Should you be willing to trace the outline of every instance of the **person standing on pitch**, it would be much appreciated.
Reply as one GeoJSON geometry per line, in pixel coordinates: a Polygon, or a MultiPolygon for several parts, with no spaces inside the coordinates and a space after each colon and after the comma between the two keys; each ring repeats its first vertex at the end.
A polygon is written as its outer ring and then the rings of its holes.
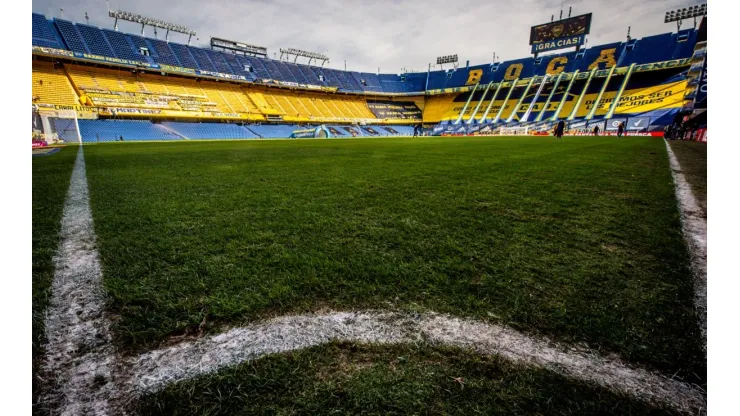
{"type": "Polygon", "coordinates": [[[563,120],[559,120],[561,121],[558,121],[555,131],[556,138],[561,139],[563,135],[564,131],[565,124],[563,120]]]}
{"type": "Polygon", "coordinates": [[[624,123],[622,122],[621,121],[618,125],[617,133],[618,137],[621,137],[623,135],[624,131],[624,123]]]}

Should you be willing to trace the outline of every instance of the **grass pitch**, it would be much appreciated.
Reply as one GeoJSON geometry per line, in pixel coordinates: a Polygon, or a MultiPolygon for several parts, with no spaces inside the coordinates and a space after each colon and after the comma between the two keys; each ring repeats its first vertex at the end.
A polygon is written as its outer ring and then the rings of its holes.
{"type": "Polygon", "coordinates": [[[705,379],[705,364],[693,311],[691,277],[663,141],[641,138],[470,138],[323,140],[93,145],[84,147],[91,200],[107,292],[111,299],[117,341],[124,350],[135,351],[154,347],[174,335],[215,330],[268,316],[324,309],[390,308],[412,310],[427,309],[490,320],[569,342],[586,342],[592,348],[620,354],[624,358],[700,383],[705,379]]]}

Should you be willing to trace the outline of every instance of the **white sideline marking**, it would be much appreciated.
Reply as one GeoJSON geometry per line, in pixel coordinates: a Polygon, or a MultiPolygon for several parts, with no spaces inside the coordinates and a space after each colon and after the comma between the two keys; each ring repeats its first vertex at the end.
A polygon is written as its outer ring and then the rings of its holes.
{"type": "Polygon", "coordinates": [[[690,252],[694,279],[695,294],[694,299],[699,317],[699,322],[703,340],[703,345],[705,352],[707,344],[706,338],[707,328],[707,226],[706,221],[701,214],[702,212],[690,187],[684,176],[679,163],[667,140],[665,142],[675,185],[675,192],[679,205],[682,221],[684,235],[690,252]]]}
{"type": "Polygon", "coordinates": [[[118,357],[111,342],[110,322],[106,315],[101,271],[90,208],[83,150],[80,145],[63,213],[60,245],[56,256],[52,296],[46,319],[47,355],[44,371],[55,380],[44,399],[63,415],[94,415],[125,414],[127,404],[143,394],[159,391],[172,383],[212,372],[270,354],[293,351],[338,341],[384,344],[419,342],[475,349],[482,354],[496,354],[518,363],[545,368],[563,375],[599,385],[656,404],[666,405],[682,412],[701,412],[705,407],[705,395],[700,389],[629,365],[615,358],[603,358],[589,350],[555,344],[543,338],[534,337],[503,326],[431,313],[420,314],[368,311],[286,316],[143,354],[138,357],[118,357]]]}
{"type": "Polygon", "coordinates": [[[221,334],[146,353],[132,360],[127,388],[141,394],[156,392],[175,382],[213,372],[270,354],[299,350],[336,341],[384,344],[428,341],[432,344],[470,348],[484,354],[496,354],[519,363],[546,368],[563,375],[594,383],[648,402],[665,405],[680,411],[696,413],[706,406],[703,391],[687,384],[632,367],[618,360],[600,357],[585,349],[559,346],[543,339],[524,334],[503,326],[435,314],[415,314],[366,311],[362,312],[336,312],[320,315],[304,315],[279,317],[260,324],[234,329],[221,334]]]}
{"type": "Polygon", "coordinates": [[[112,382],[116,362],[111,342],[110,323],[105,314],[105,304],[101,284],[101,272],[89,202],[83,149],[80,145],[67,194],[61,223],[60,242],[54,261],[55,267],[51,301],[46,314],[46,359],[43,371],[54,380],[53,391],[43,399],[64,415],[107,415],[110,410],[109,400],[114,396],[115,390],[112,382]]]}

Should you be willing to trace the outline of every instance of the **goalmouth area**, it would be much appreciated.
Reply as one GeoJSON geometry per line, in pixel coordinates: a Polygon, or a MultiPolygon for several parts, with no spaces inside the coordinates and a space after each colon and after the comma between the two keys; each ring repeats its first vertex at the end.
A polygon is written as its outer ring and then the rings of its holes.
{"type": "MultiPolygon", "coordinates": [[[[706,356],[697,310],[691,248],[685,241],[669,156],[664,140],[640,137],[474,137],[159,143],[116,143],[69,146],[50,156],[34,158],[34,345],[37,409],[89,410],[112,414],[304,414],[343,413],[404,414],[420,412],[474,414],[694,414],[705,410],[706,356]],[[86,368],[87,359],[100,364],[96,369],[86,368]]],[[[685,178],[701,201],[701,167],[695,152],[685,178]]],[[[673,150],[683,166],[686,153],[680,142],[673,150]]]]}

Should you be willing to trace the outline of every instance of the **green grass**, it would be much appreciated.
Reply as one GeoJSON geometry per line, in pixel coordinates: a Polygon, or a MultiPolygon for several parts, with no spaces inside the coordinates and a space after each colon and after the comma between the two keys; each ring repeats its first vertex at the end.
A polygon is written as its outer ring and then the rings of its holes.
{"type": "Polygon", "coordinates": [[[65,199],[77,151],[77,146],[64,147],[57,153],[47,156],[33,157],[32,163],[32,324],[33,374],[33,395],[35,399],[39,392],[39,381],[36,376],[40,367],[43,354],[44,328],[44,314],[50,298],[50,288],[54,272],[53,258],[58,247],[61,221],[65,199]]]}
{"type": "Polygon", "coordinates": [[[705,220],[707,217],[707,143],[690,141],[671,141],[670,144],[675,155],[678,160],[685,177],[691,188],[703,213],[705,220]]]}
{"type": "Polygon", "coordinates": [[[292,353],[268,357],[208,376],[172,385],[162,392],[145,398],[137,407],[136,413],[170,415],[317,415],[340,414],[387,415],[432,414],[483,415],[609,415],[673,414],[665,409],[657,409],[597,387],[567,379],[548,371],[516,366],[502,359],[484,357],[462,350],[407,346],[377,347],[346,344],[332,344],[292,353]]]}
{"type": "Polygon", "coordinates": [[[119,346],[131,352],[152,348],[169,336],[195,330],[206,319],[205,329],[212,331],[268,316],[329,308],[344,309],[370,308],[425,309],[490,320],[567,342],[585,342],[594,348],[701,383],[706,371],[693,309],[691,279],[664,143],[651,138],[596,138],[451,138],[234,142],[95,145],[85,148],[93,214],[112,311],[118,315],[114,328],[119,346]]]}

